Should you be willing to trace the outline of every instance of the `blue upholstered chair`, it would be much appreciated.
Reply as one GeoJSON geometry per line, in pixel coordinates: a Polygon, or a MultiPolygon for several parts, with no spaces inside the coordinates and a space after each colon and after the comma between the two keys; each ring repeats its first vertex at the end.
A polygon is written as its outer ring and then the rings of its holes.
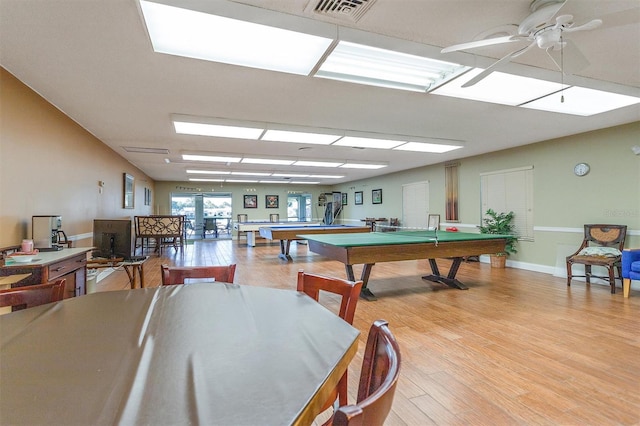
{"type": "Polygon", "coordinates": [[[632,280],[636,280],[640,281],[640,249],[625,249],[622,253],[622,266],[623,288],[623,297],[629,297],[631,282],[632,280]]]}

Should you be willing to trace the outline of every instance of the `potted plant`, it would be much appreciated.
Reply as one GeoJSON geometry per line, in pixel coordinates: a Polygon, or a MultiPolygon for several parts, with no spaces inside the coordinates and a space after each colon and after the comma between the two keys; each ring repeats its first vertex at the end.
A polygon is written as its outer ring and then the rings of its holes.
{"type": "MultiPolygon", "coordinates": [[[[492,209],[488,209],[483,220],[483,225],[479,226],[480,233],[487,234],[514,235],[514,226],[513,222],[514,214],[512,211],[508,213],[497,213],[492,209]]],[[[506,257],[510,254],[518,253],[515,245],[517,241],[517,237],[514,237],[507,239],[504,251],[490,255],[491,259],[491,265],[494,267],[499,267],[504,268],[506,263],[506,257]]]]}

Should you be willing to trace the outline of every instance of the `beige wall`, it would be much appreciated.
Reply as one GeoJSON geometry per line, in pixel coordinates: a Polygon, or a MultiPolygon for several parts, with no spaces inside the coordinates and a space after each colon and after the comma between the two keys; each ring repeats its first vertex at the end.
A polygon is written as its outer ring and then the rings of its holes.
{"type": "MultiPolygon", "coordinates": [[[[181,188],[199,187],[203,192],[224,192],[233,194],[234,215],[248,212],[250,219],[266,219],[270,213],[280,213],[282,219],[286,216],[286,199],[288,191],[311,192],[314,203],[314,218],[321,218],[323,210],[316,205],[320,192],[342,191],[349,195],[341,220],[357,223],[363,217],[402,217],[402,184],[430,181],[430,213],[439,213],[444,220],[444,165],[440,164],[331,187],[278,185],[225,185],[221,187],[183,182],[153,182],[144,174],[5,71],[0,68],[1,105],[0,142],[0,247],[16,244],[29,235],[31,215],[58,214],[63,215],[63,226],[68,235],[90,238],[80,241],[80,245],[89,245],[93,218],[123,218],[135,215],[170,213],[171,193],[192,192],[181,188]],[[136,209],[122,209],[122,175],[125,171],[136,177],[136,209]],[[259,209],[242,209],[242,196],[248,193],[258,194],[259,209]],[[280,209],[264,209],[264,197],[268,194],[280,195],[280,209]],[[383,204],[371,205],[371,189],[383,189],[383,204]],[[144,185],[153,189],[152,206],[143,206],[144,185]],[[353,204],[354,191],[364,191],[364,204],[358,207],[353,204]],[[98,181],[105,181],[104,191],[99,193],[98,181]]],[[[534,241],[519,243],[520,252],[510,260],[512,265],[547,272],[558,268],[558,260],[581,242],[581,228],[584,223],[616,223],[629,225],[630,231],[626,247],[640,247],[640,157],[633,154],[630,148],[640,140],[640,122],[553,140],[460,160],[460,221],[457,225],[464,230],[474,230],[480,221],[480,172],[534,166],[534,241]],[[573,166],[583,160],[591,165],[591,172],[581,179],[573,175],[573,166]]]]}
{"type": "Polygon", "coordinates": [[[153,182],[143,173],[89,133],[2,68],[0,69],[0,247],[19,244],[23,238],[31,238],[31,216],[36,215],[62,215],[63,229],[69,237],[82,238],[75,246],[87,246],[91,245],[92,222],[94,218],[129,218],[136,214],[149,214],[152,208],[143,206],[144,186],[153,188],[153,182]],[[136,180],[135,209],[122,209],[123,176],[125,172],[134,176],[136,180]],[[106,182],[101,194],[99,191],[99,181],[106,182]]]}

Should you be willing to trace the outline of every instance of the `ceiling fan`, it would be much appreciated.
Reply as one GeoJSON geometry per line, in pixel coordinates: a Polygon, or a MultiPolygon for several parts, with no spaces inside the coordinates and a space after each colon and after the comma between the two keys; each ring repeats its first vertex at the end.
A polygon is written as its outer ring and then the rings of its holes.
{"type": "Polygon", "coordinates": [[[523,54],[536,46],[545,50],[559,69],[564,72],[562,59],[560,65],[552,55],[553,51],[563,54],[565,49],[570,45],[576,57],[580,57],[581,67],[585,67],[588,62],[573,43],[564,40],[563,34],[578,31],[597,29],[602,24],[602,20],[594,19],[581,25],[576,25],[573,21],[573,16],[568,14],[555,17],[568,0],[533,0],[530,6],[531,14],[523,20],[517,28],[517,34],[479,40],[453,45],[442,49],[442,53],[446,53],[506,43],[527,41],[528,45],[508,54],[465,83],[461,87],[469,87],[479,82],[502,65],[523,54]]]}

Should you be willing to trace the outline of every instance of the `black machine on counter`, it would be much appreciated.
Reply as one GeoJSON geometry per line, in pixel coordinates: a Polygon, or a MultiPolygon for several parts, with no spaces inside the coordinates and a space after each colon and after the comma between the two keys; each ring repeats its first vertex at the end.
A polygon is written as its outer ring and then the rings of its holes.
{"type": "Polygon", "coordinates": [[[32,216],[32,238],[34,242],[34,247],[41,251],[54,251],[63,249],[63,244],[67,246],[67,236],[61,228],[62,224],[61,216],[32,216]]]}

